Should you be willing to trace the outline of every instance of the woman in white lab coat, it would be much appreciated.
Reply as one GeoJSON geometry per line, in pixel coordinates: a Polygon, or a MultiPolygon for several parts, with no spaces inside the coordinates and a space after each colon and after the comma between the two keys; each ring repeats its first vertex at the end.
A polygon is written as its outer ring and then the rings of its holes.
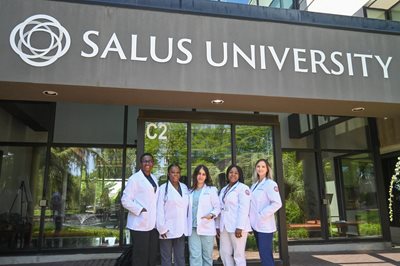
{"type": "Polygon", "coordinates": [[[171,164],[168,168],[168,179],[166,183],[160,186],[157,204],[157,229],[160,235],[160,244],[161,266],[172,266],[172,254],[173,254],[175,266],[185,266],[185,258],[184,254],[185,246],[185,236],[188,236],[188,229],[187,222],[189,198],[187,186],[179,181],[181,176],[181,168],[176,164],[171,164]]]}
{"type": "Polygon", "coordinates": [[[247,236],[251,229],[249,216],[251,195],[249,187],[243,183],[244,181],[242,169],[236,165],[232,165],[227,168],[226,174],[228,181],[228,185],[221,189],[219,196],[222,211],[217,221],[217,235],[220,239],[220,255],[224,266],[246,266],[245,248],[247,240],[247,236]]]}
{"type": "Polygon", "coordinates": [[[281,208],[282,204],[280,195],[277,183],[272,178],[272,170],[267,160],[261,159],[256,162],[255,170],[256,174],[255,182],[252,186],[250,214],[250,221],[255,237],[260,256],[262,266],[271,266],[275,265],[272,250],[273,252],[273,235],[276,230],[275,213],[281,208]]]}
{"type": "Polygon", "coordinates": [[[190,266],[210,266],[213,264],[213,260],[212,256],[214,243],[214,238],[216,234],[216,227],[215,218],[220,214],[220,205],[216,187],[212,186],[212,180],[210,176],[208,168],[204,165],[200,165],[195,168],[192,178],[193,185],[190,192],[189,209],[188,220],[189,240],[190,266]]]}
{"type": "Polygon", "coordinates": [[[141,266],[146,265],[155,266],[157,263],[157,258],[159,234],[156,228],[156,214],[158,194],[159,190],[158,181],[155,176],[151,173],[154,165],[154,159],[152,155],[148,153],[144,153],[140,158],[141,170],[132,175],[128,181],[122,195],[121,202],[124,208],[128,210],[127,222],[126,226],[130,231],[133,252],[132,261],[132,266],[141,266]]]}

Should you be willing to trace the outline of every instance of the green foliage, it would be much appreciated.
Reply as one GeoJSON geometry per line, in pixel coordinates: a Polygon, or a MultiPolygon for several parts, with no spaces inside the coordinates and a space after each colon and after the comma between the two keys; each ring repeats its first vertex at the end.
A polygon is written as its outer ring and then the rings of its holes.
{"type": "Polygon", "coordinates": [[[298,203],[292,200],[293,199],[288,199],[285,204],[286,209],[286,213],[287,223],[291,224],[292,223],[303,223],[305,220],[304,212],[301,209],[298,203]]]}
{"type": "Polygon", "coordinates": [[[377,236],[381,235],[381,227],[379,223],[363,223],[359,225],[359,231],[361,236],[377,236]]]}
{"type": "Polygon", "coordinates": [[[281,155],[283,156],[284,174],[285,189],[286,209],[287,223],[303,223],[306,219],[306,203],[305,190],[303,176],[303,169],[302,162],[297,160],[296,156],[296,152],[285,152],[281,155]]]}
{"type": "Polygon", "coordinates": [[[303,173],[303,167],[301,161],[297,161],[296,156],[296,152],[285,152],[283,154],[284,176],[285,185],[286,199],[291,199],[297,203],[301,209],[305,204],[305,195],[303,173]]]}
{"type": "Polygon", "coordinates": [[[279,250],[279,244],[278,235],[276,234],[274,234],[273,241],[273,252],[278,252],[279,250]]]}
{"type": "MultiPolygon", "coordinates": [[[[254,234],[249,234],[247,238],[246,246],[246,250],[249,251],[256,251],[258,250],[255,237],[254,234]]],[[[273,251],[276,252],[279,250],[279,245],[278,234],[275,233],[273,239],[273,251]]]]}
{"type": "Polygon", "coordinates": [[[288,239],[297,239],[295,240],[301,239],[305,239],[309,237],[308,232],[306,229],[302,228],[297,228],[299,229],[289,229],[287,232],[288,239]]]}
{"type": "Polygon", "coordinates": [[[208,167],[214,183],[218,184],[218,174],[225,171],[227,167],[231,164],[231,141],[230,126],[222,124],[192,124],[192,156],[193,160],[192,167],[193,168],[202,163],[208,167]]]}
{"type": "MultiPolygon", "coordinates": [[[[58,235],[62,237],[86,237],[90,236],[97,237],[119,237],[119,229],[115,229],[96,227],[87,226],[77,227],[68,226],[67,228],[66,225],[58,235]]],[[[53,236],[54,234],[54,224],[50,223],[46,223],[45,230],[45,235],[48,236],[53,236]]],[[[39,231],[37,227],[37,230],[34,230],[33,236],[35,236],[36,237],[39,231]]]]}
{"type": "Polygon", "coordinates": [[[246,250],[256,251],[257,250],[257,246],[256,241],[254,234],[249,234],[247,238],[246,246],[246,250]]]}
{"type": "Polygon", "coordinates": [[[258,126],[236,125],[236,135],[237,157],[237,164],[241,166],[243,170],[246,185],[251,186],[252,182],[252,178],[256,161],[262,158],[267,159],[273,166],[273,149],[272,128],[268,126],[258,126]]]}
{"type": "Polygon", "coordinates": [[[187,147],[186,142],[187,136],[186,123],[156,123],[158,127],[149,127],[149,136],[162,136],[167,138],[165,140],[158,137],[153,138],[155,139],[146,138],[145,145],[145,152],[151,153],[154,157],[156,161],[152,172],[158,176],[164,176],[164,180],[166,180],[167,168],[169,164],[178,163],[182,168],[181,172],[182,176],[187,174],[186,158],[187,154],[187,147]],[[167,129],[165,132],[165,127],[163,125],[167,125],[167,129]]]}
{"type": "Polygon", "coordinates": [[[377,209],[375,210],[364,211],[357,214],[358,218],[358,221],[362,221],[368,223],[374,223],[379,224],[380,222],[379,210],[377,209]]]}

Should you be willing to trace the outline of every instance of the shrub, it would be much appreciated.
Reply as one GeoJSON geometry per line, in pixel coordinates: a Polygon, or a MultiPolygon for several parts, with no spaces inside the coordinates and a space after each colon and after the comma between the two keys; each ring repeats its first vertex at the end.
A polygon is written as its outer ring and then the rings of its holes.
{"type": "Polygon", "coordinates": [[[372,236],[381,235],[381,228],[380,224],[374,223],[362,223],[364,224],[360,224],[359,227],[360,235],[363,236],[372,236]]]}
{"type": "Polygon", "coordinates": [[[285,207],[286,211],[287,223],[302,223],[304,220],[304,215],[298,204],[295,201],[288,199],[285,204],[287,205],[285,207]]]}
{"type": "Polygon", "coordinates": [[[287,231],[288,239],[304,239],[309,237],[308,235],[308,231],[306,229],[302,228],[297,228],[299,229],[290,229],[287,231]]]}

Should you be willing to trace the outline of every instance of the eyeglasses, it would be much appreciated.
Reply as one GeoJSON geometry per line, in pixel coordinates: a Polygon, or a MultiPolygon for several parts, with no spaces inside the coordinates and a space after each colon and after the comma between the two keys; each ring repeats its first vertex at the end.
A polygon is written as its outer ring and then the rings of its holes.
{"type": "Polygon", "coordinates": [[[142,164],[152,164],[155,162],[152,160],[144,160],[143,159],[142,164]]]}

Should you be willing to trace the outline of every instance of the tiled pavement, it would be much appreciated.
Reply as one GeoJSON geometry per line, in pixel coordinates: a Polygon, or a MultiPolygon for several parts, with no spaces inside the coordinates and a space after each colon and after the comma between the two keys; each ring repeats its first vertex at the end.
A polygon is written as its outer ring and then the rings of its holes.
{"type": "Polygon", "coordinates": [[[85,260],[75,261],[55,262],[37,263],[31,264],[33,263],[25,264],[9,264],[6,266],[17,266],[15,265],[22,266],[113,266],[115,263],[115,259],[102,259],[98,260],[85,260]]]}
{"type": "Polygon", "coordinates": [[[290,258],[291,266],[312,266],[316,265],[321,266],[331,266],[335,265],[348,266],[387,266],[400,265],[400,250],[395,250],[393,251],[378,251],[340,252],[334,253],[330,252],[318,253],[302,253],[298,252],[294,253],[290,253],[290,258]]]}

